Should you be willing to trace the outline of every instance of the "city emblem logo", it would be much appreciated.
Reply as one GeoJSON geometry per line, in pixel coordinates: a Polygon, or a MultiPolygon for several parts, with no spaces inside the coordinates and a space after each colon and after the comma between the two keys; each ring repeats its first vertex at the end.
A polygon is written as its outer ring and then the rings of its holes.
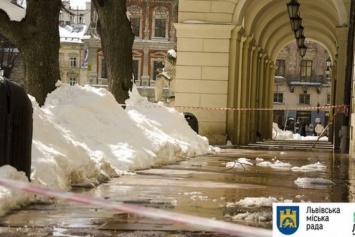
{"type": "Polygon", "coordinates": [[[299,225],[299,207],[297,206],[278,206],[277,209],[277,226],[280,232],[285,235],[290,235],[294,234],[297,230],[299,225]]]}

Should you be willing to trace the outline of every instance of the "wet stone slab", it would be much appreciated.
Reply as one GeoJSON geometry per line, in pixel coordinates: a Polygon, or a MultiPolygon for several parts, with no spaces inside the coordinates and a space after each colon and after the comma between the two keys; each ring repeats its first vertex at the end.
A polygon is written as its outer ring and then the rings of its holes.
{"type": "MultiPolygon", "coordinates": [[[[151,169],[137,171],[136,175],[119,177],[91,189],[74,188],[73,192],[81,193],[116,202],[122,202],[144,207],[150,207],[177,213],[187,214],[262,228],[271,229],[272,223],[272,207],[255,205],[244,206],[237,203],[248,198],[274,198],[279,201],[288,200],[295,202],[303,201],[310,202],[344,202],[351,201],[352,186],[349,184],[355,175],[348,171],[350,160],[348,156],[334,154],[330,152],[291,152],[248,150],[232,150],[223,150],[218,154],[202,156],[185,160],[179,163],[151,169]],[[323,170],[310,172],[295,172],[288,168],[281,167],[277,168],[258,166],[257,162],[261,159],[276,164],[277,162],[288,163],[293,167],[300,167],[320,162],[327,168],[323,170]],[[327,179],[332,181],[334,185],[297,186],[294,181],[302,177],[327,179]],[[240,165],[237,161],[241,157],[249,160],[251,165],[246,164],[240,165]]],[[[52,205],[35,204],[13,211],[7,215],[0,218],[0,236],[131,236],[227,236],[227,235],[207,232],[202,229],[185,226],[170,222],[145,217],[66,202],[62,200],[55,200],[52,205]]]]}

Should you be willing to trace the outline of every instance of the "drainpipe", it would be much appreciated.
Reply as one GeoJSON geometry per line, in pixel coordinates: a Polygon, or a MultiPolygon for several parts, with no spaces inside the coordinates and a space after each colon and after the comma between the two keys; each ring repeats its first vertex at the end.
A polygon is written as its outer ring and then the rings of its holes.
{"type": "MultiPolygon", "coordinates": [[[[350,106],[346,109],[350,110],[351,101],[352,85],[352,73],[353,69],[354,49],[354,22],[355,12],[354,14],[355,8],[355,0],[351,0],[349,23],[348,41],[347,46],[347,60],[345,76],[344,97],[343,104],[350,106]]],[[[343,115],[343,122],[341,128],[339,132],[340,140],[340,153],[349,153],[349,127],[350,121],[349,117],[351,112],[348,112],[347,115],[343,115]]]]}

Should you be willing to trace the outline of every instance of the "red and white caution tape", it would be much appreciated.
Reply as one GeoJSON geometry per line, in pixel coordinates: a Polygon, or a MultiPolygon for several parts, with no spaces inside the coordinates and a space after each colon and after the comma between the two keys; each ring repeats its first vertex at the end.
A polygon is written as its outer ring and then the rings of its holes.
{"type": "MultiPolygon", "coordinates": [[[[298,107],[284,107],[264,108],[234,108],[214,107],[210,107],[190,106],[173,106],[174,108],[181,109],[192,109],[211,110],[232,111],[263,111],[284,110],[312,110],[325,109],[340,108],[344,108],[344,109],[349,107],[349,105],[329,105],[325,106],[318,106],[298,107]]],[[[119,104],[122,106],[133,107],[156,108],[160,108],[163,106],[159,105],[131,105],[133,104],[128,105],[124,104],[119,104]]]]}
{"type": "Polygon", "coordinates": [[[8,179],[0,178],[0,185],[10,188],[18,189],[27,192],[57,198],[64,199],[72,202],[104,208],[109,210],[134,214],[162,220],[166,220],[180,224],[196,228],[199,227],[205,231],[228,234],[233,236],[262,237],[272,237],[272,231],[270,230],[247,226],[240,225],[216,220],[183,214],[175,213],[147,207],[137,206],[120,202],[114,202],[93,197],[86,195],[68,192],[56,190],[46,187],[24,182],[8,179]]]}

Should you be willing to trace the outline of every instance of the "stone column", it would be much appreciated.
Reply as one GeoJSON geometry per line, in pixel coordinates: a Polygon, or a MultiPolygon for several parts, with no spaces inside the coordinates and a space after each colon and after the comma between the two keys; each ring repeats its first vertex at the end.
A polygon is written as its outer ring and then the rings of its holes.
{"type": "Polygon", "coordinates": [[[275,75],[275,70],[276,68],[272,61],[270,61],[269,66],[269,70],[268,79],[267,79],[269,83],[268,90],[267,107],[265,108],[270,109],[266,111],[267,113],[267,122],[266,126],[267,128],[266,135],[265,133],[267,139],[272,139],[273,123],[273,109],[272,111],[273,105],[273,98],[275,75]]]}
{"type": "MultiPolygon", "coordinates": [[[[337,69],[338,67],[335,83],[335,105],[342,105],[344,101],[345,79],[346,57],[338,57],[337,65],[337,69]]],[[[334,124],[333,122],[334,147],[335,151],[340,151],[340,133],[343,125],[344,113],[342,113],[342,109],[337,109],[336,107],[335,111],[334,124]]],[[[338,54],[341,55],[347,55],[347,44],[348,28],[336,28],[336,31],[339,45],[338,54]]]]}
{"type": "Polygon", "coordinates": [[[251,59],[252,55],[251,53],[253,45],[255,41],[250,37],[242,37],[242,52],[241,65],[240,76],[239,80],[241,87],[239,98],[240,98],[240,104],[242,109],[240,112],[240,123],[238,131],[239,131],[240,142],[239,145],[247,145],[249,141],[249,117],[250,111],[245,110],[250,107],[250,90],[251,82],[250,84],[251,78],[251,59]]]}
{"type": "Polygon", "coordinates": [[[240,118],[238,117],[239,113],[236,109],[241,107],[238,98],[238,84],[237,80],[238,76],[238,73],[240,69],[240,58],[241,40],[243,35],[246,31],[240,26],[238,26],[233,29],[231,39],[229,66],[228,94],[227,103],[227,107],[233,109],[227,111],[227,138],[234,144],[238,144],[239,141],[238,136],[238,122],[240,118]]]}
{"type": "Polygon", "coordinates": [[[265,93],[265,84],[266,86],[265,79],[265,68],[266,54],[261,54],[260,57],[260,61],[259,76],[258,81],[257,100],[257,108],[259,109],[257,112],[257,124],[256,131],[260,132],[263,136],[263,128],[264,124],[262,118],[263,114],[263,110],[261,110],[263,107],[263,100],[265,93]]]}
{"type": "MultiPolygon", "coordinates": [[[[333,106],[335,105],[335,91],[337,80],[337,67],[333,64],[331,67],[331,98],[330,105],[333,106]]],[[[328,137],[328,141],[332,142],[334,145],[334,113],[337,111],[333,108],[330,108],[329,111],[329,118],[328,137]],[[331,122],[333,123],[330,123],[331,122]]]]}
{"type": "Polygon", "coordinates": [[[226,108],[227,106],[229,75],[229,69],[230,53],[236,53],[230,51],[231,34],[236,25],[216,24],[175,23],[175,27],[177,31],[177,50],[178,54],[176,66],[175,105],[180,111],[193,113],[198,120],[199,126],[199,133],[207,137],[211,144],[226,144],[226,122],[227,114],[226,110],[214,109],[207,109],[208,107],[217,108],[226,108]],[[203,109],[193,108],[195,107],[202,107],[203,109]]]}
{"type": "Polygon", "coordinates": [[[268,100],[269,92],[270,80],[269,76],[270,72],[270,59],[267,59],[265,62],[264,74],[263,81],[263,94],[261,98],[261,107],[265,110],[262,110],[262,116],[258,119],[260,119],[262,123],[261,132],[263,138],[267,139],[268,137],[268,112],[266,109],[268,109],[268,100]]]}
{"type": "MultiPolygon", "coordinates": [[[[250,101],[250,108],[255,109],[257,108],[257,91],[259,86],[258,79],[259,75],[258,71],[260,70],[260,60],[259,62],[261,48],[259,47],[254,47],[253,50],[252,62],[251,79],[250,101]]],[[[251,110],[250,113],[250,121],[249,138],[250,142],[254,142],[256,141],[257,115],[257,111],[255,110],[251,110]]]]}
{"type": "MultiPolygon", "coordinates": [[[[143,86],[147,86],[149,85],[149,81],[150,77],[148,67],[149,69],[149,48],[145,47],[147,46],[145,44],[143,50],[144,50],[143,61],[143,70],[141,78],[141,85],[143,86]]],[[[150,86],[154,86],[154,83],[153,85],[150,86]]]]}

